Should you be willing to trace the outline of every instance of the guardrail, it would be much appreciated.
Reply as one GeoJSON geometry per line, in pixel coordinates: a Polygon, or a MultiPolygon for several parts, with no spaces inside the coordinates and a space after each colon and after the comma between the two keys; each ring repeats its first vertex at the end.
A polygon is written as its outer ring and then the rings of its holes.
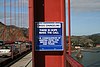
{"type": "Polygon", "coordinates": [[[66,59],[67,65],[65,66],[70,67],[85,67],[70,56],[71,55],[66,54],[66,59]]]}

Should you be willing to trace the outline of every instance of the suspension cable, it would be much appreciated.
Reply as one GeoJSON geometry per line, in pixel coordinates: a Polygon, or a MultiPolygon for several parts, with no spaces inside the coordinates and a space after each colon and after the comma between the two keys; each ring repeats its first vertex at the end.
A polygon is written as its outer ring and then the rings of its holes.
{"type": "Polygon", "coordinates": [[[24,2],[25,4],[24,0],[23,1],[23,27],[25,23],[24,20],[24,2]]]}
{"type": "MultiPolygon", "coordinates": [[[[21,0],[21,29],[23,26],[22,27],[23,20],[23,9],[22,8],[23,4],[23,0],[21,0]]],[[[21,42],[23,40],[22,36],[21,38],[21,42]]]]}
{"type": "MultiPolygon", "coordinates": [[[[20,28],[20,5],[19,2],[21,1],[18,0],[18,25],[20,28]]],[[[18,36],[20,36],[19,33],[18,31],[18,36]]]]}
{"type": "MultiPolygon", "coordinates": [[[[12,23],[12,0],[10,0],[10,26],[12,23]]],[[[11,34],[12,33],[11,29],[11,25],[10,28],[10,32],[9,33],[11,34]]],[[[10,35],[11,37],[12,41],[13,40],[11,35],[10,35]]]]}
{"type": "MultiPolygon", "coordinates": [[[[24,28],[24,0],[22,0],[22,28],[24,28]]],[[[24,41],[24,37],[23,36],[22,41],[24,41]]]]}
{"type": "MultiPolygon", "coordinates": [[[[22,0],[21,1],[21,9],[20,7],[21,12],[20,10],[21,16],[21,23],[20,21],[21,25],[21,29],[22,27],[22,0]]],[[[22,38],[21,36],[21,40],[22,42],[22,38]]],[[[20,32],[20,34],[21,34],[21,33],[20,32]]]]}
{"type": "Polygon", "coordinates": [[[14,9],[15,21],[15,27],[16,25],[16,0],[15,1],[14,6],[15,8],[14,9]]]}
{"type": "Polygon", "coordinates": [[[4,25],[5,23],[4,27],[3,38],[4,42],[5,41],[5,37],[6,25],[6,0],[4,0],[4,25]]]}
{"type": "MultiPolygon", "coordinates": [[[[19,0],[17,2],[18,8],[17,6],[18,10],[18,15],[17,18],[18,16],[17,22],[18,20],[18,25],[19,27],[19,0]]],[[[19,33],[17,33],[18,38],[19,37],[19,33]]],[[[20,28],[18,28],[18,29],[19,29],[20,28]]]]}

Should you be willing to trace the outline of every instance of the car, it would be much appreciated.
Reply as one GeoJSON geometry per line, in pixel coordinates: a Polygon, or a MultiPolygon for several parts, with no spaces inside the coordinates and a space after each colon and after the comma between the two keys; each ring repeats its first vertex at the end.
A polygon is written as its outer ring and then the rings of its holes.
{"type": "Polygon", "coordinates": [[[0,40],[0,45],[1,47],[4,43],[4,41],[0,40]]]}
{"type": "Polygon", "coordinates": [[[2,46],[0,49],[0,56],[4,57],[5,56],[11,56],[11,46],[2,46]]]}
{"type": "Polygon", "coordinates": [[[11,45],[5,45],[0,48],[0,56],[5,57],[5,56],[12,56],[12,53],[14,55],[20,52],[19,51],[18,48],[16,47],[16,45],[13,45],[13,49],[12,49],[12,46],[11,45]],[[13,51],[12,51],[13,50],[13,51]]]}

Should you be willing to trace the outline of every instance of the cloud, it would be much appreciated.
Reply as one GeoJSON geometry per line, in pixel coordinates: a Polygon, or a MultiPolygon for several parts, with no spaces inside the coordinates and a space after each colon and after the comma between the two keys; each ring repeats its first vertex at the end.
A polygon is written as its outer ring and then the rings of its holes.
{"type": "MultiPolygon", "coordinates": [[[[71,7],[73,11],[100,11],[100,0],[71,0],[71,7]]],[[[67,4],[67,0],[66,0],[66,4],[67,4]]]]}

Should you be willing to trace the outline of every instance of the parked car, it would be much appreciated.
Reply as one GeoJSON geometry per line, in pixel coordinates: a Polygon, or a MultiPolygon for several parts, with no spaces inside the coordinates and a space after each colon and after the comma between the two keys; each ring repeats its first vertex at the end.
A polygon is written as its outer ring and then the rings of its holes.
{"type": "Polygon", "coordinates": [[[0,56],[11,56],[11,46],[2,46],[0,49],[0,56]]]}
{"type": "Polygon", "coordinates": [[[4,45],[4,41],[0,40],[0,46],[4,45]]]}
{"type": "Polygon", "coordinates": [[[17,49],[15,45],[13,45],[13,49],[11,45],[5,45],[1,47],[0,52],[0,56],[11,56],[13,54],[14,55],[18,53],[19,52],[18,47],[17,49]]]}

